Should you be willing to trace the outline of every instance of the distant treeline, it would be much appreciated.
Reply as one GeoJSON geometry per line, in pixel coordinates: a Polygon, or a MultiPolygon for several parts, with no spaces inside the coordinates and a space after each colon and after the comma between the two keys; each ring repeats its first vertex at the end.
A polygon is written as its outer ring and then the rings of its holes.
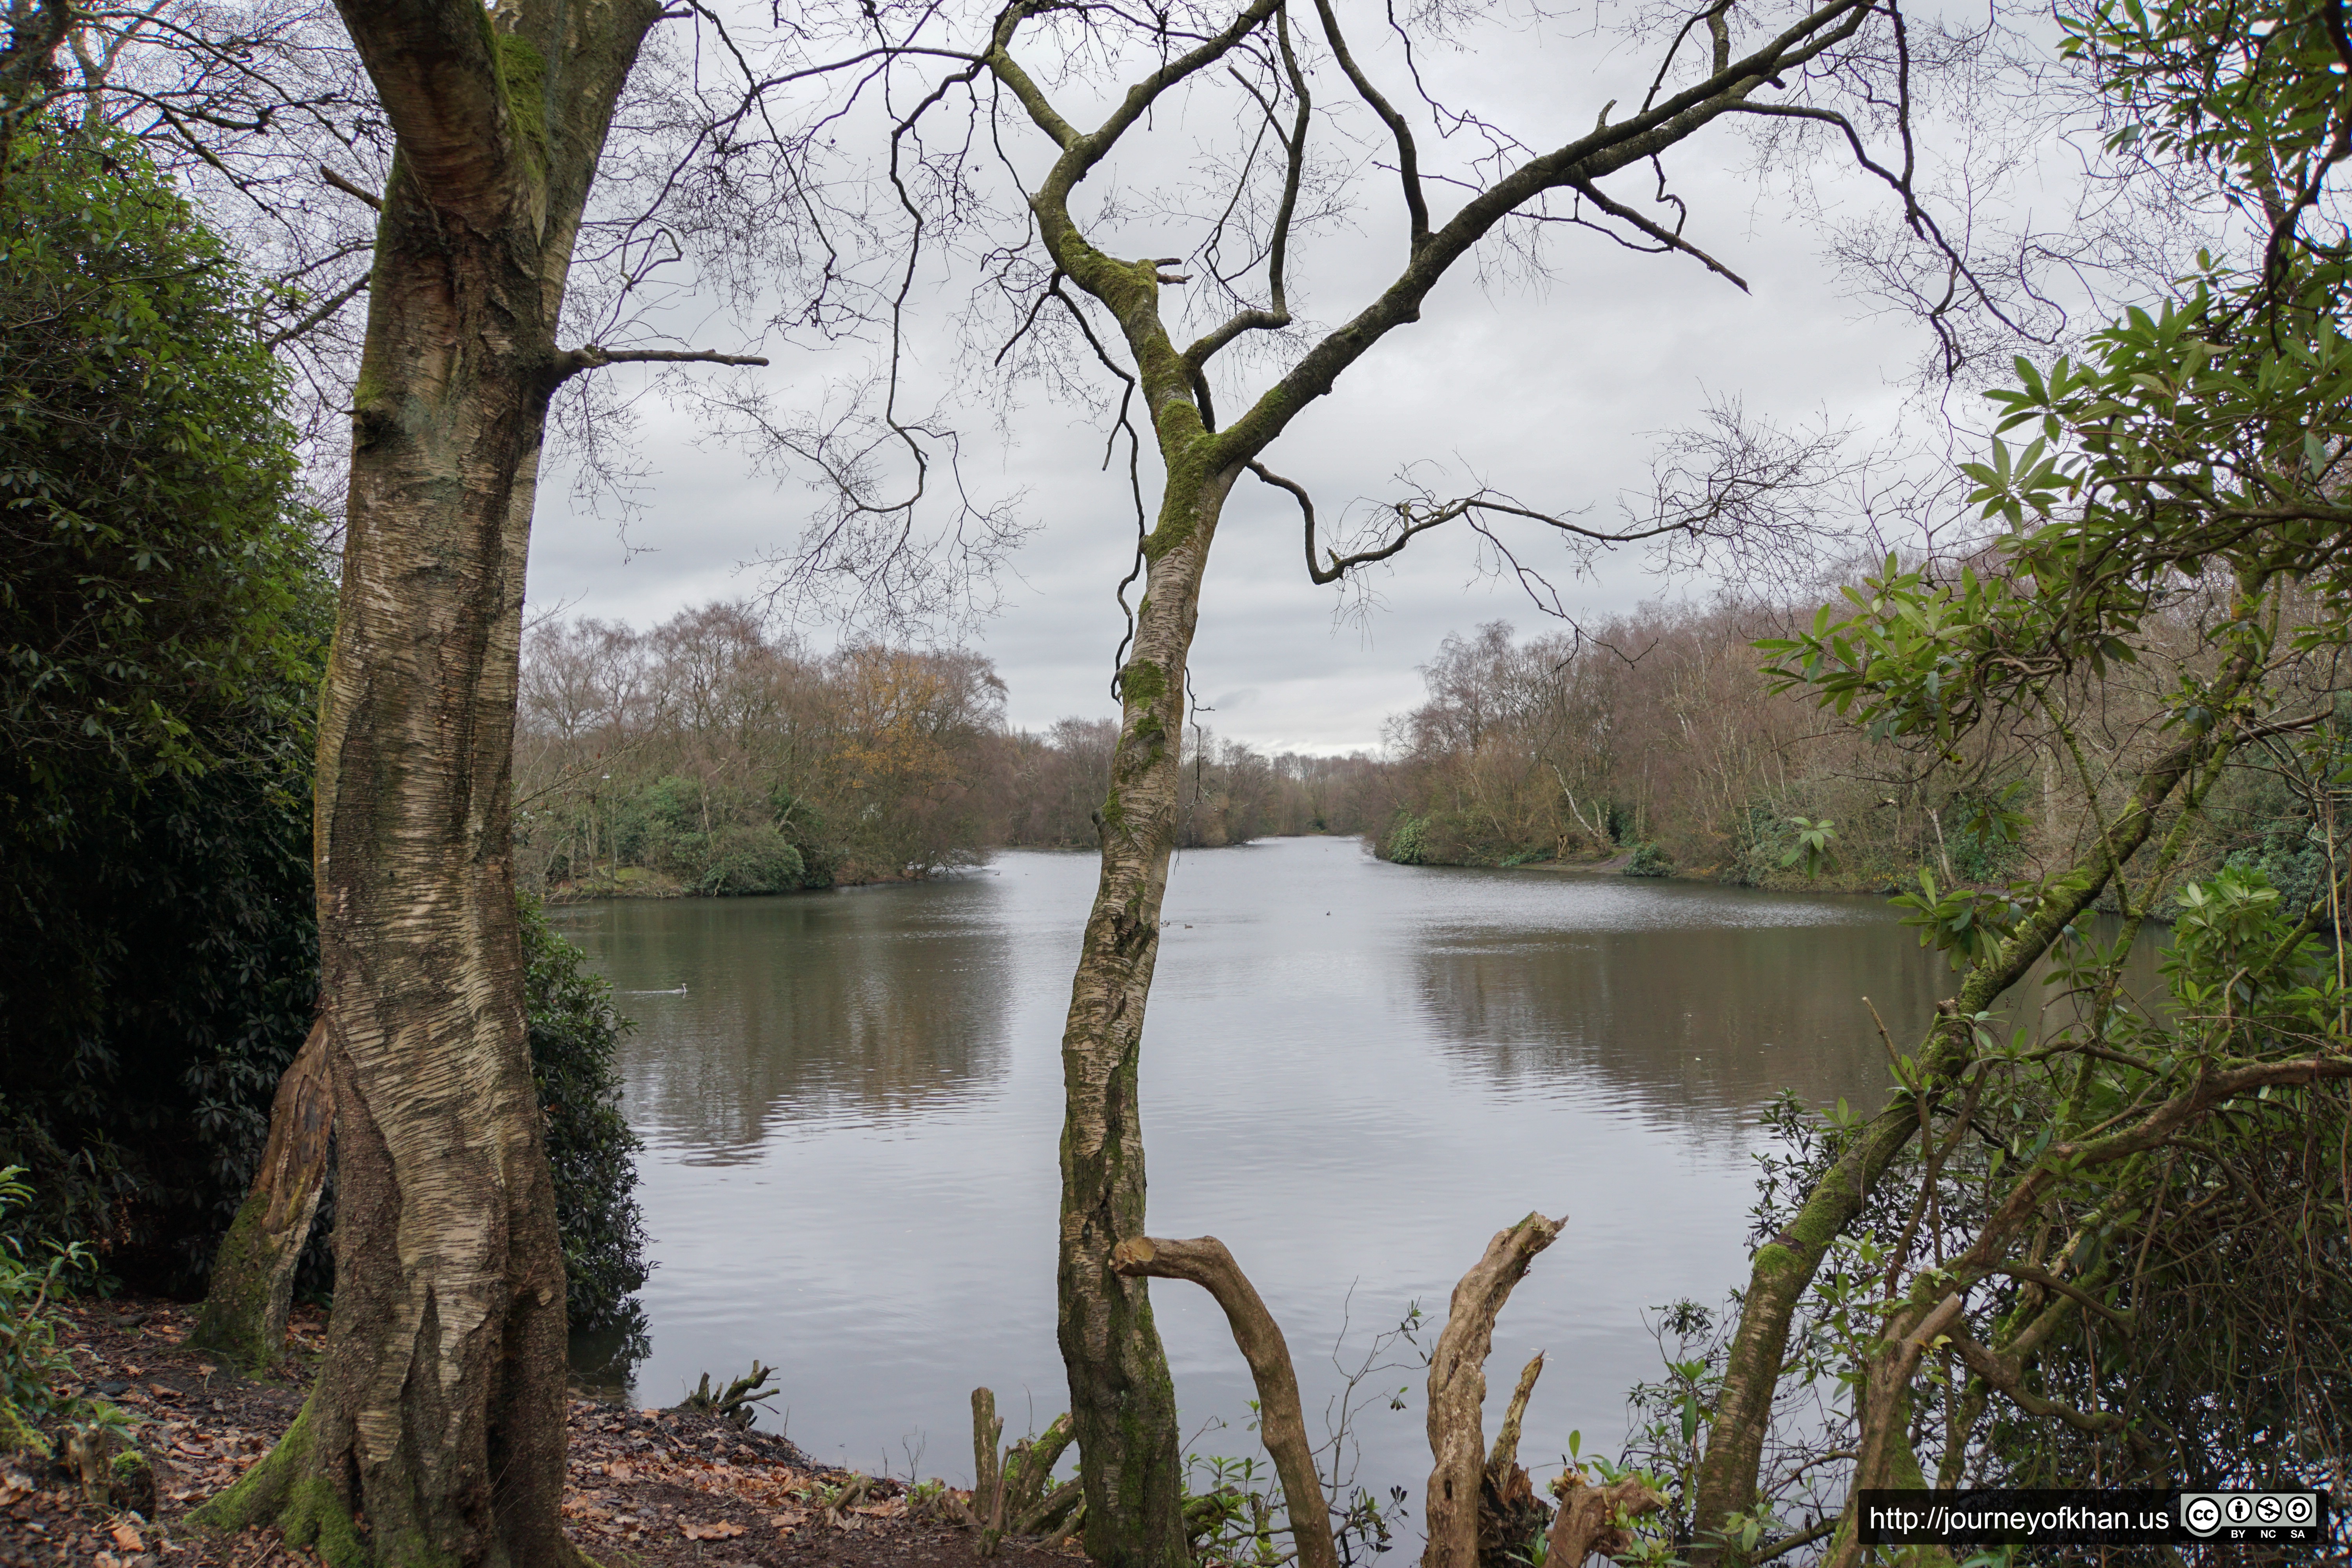
{"type": "MultiPolygon", "coordinates": [[[[2062,857],[2120,797],[2139,760],[2169,742],[2158,692],[2200,658],[2194,623],[2210,608],[2188,594],[2146,626],[2134,659],[2054,674],[2046,690],[2052,712],[2064,712],[2086,755],[2069,755],[2053,729],[2029,724],[1970,735],[1948,756],[1927,737],[1881,745],[1795,694],[1775,694],[1757,642],[1783,636],[1814,607],[1648,605],[1605,624],[1519,639],[1500,621],[1445,640],[1423,671],[1428,700],[1388,724],[1386,799],[1375,847],[1385,858],[1410,863],[1496,865],[1627,856],[1632,875],[1679,872],[1754,886],[1808,882],[1803,835],[1827,825],[1826,848],[1810,885],[1865,890],[1913,886],[1923,868],[1944,883],[1999,883],[2062,857]]],[[[2208,798],[2198,862],[2259,866],[2290,900],[2326,887],[2326,835],[2272,771],[2238,766],[2208,798]]]]}
{"type": "MultiPolygon", "coordinates": [[[[975,654],[858,643],[820,655],[772,633],[743,605],[720,603],[685,612],[646,632],[589,618],[541,626],[525,641],[517,748],[517,855],[527,884],[566,895],[622,892],[753,893],[915,877],[973,862],[992,846],[1091,847],[1097,842],[1094,816],[1107,794],[1115,721],[1069,717],[1039,734],[1007,727],[1004,686],[990,661],[975,654]]],[[[1381,764],[1368,757],[1268,756],[1202,730],[1188,730],[1179,830],[1184,847],[1233,845],[1272,835],[1371,832],[1387,808],[1381,764]]]]}
{"type": "MultiPolygon", "coordinates": [[[[1428,700],[1387,723],[1383,757],[1268,755],[1192,725],[1185,729],[1178,843],[1198,848],[1297,834],[1362,835],[1382,857],[1405,863],[1495,866],[1620,858],[1632,875],[1680,873],[1745,884],[1879,889],[1913,884],[1923,868],[1944,883],[1999,883],[2066,852],[2108,802],[2083,787],[2084,776],[2123,778],[2157,744],[2160,686],[2179,674],[2170,649],[2193,646],[2194,602],[2147,627],[2143,659],[2053,682],[2049,692],[2095,755],[2064,756],[2050,733],[2026,727],[1971,736],[1956,760],[1929,744],[1881,746],[1771,686],[1757,643],[1786,633],[1798,612],[1754,605],[1646,606],[1608,623],[1520,638],[1500,621],[1444,640],[1423,672],[1428,700]],[[1826,833],[1809,879],[1802,835],[1826,833]]],[[[526,643],[518,750],[517,856],[527,885],[556,893],[750,893],[918,877],[976,861],[995,846],[1093,848],[1117,726],[1110,718],[1066,718],[1038,733],[1007,726],[1005,684],[981,655],[861,643],[818,654],[772,633],[743,605],[714,603],[644,631],[589,619],[540,627],[526,643]]],[[[2326,885],[2325,838],[2290,792],[2260,768],[2239,768],[2208,799],[2204,858],[2259,865],[2287,896],[2326,885]]]]}

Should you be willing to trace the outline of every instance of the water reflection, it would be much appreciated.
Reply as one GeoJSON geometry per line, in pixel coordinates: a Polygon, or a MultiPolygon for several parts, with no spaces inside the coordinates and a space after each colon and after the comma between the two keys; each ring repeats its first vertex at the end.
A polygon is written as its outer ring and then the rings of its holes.
{"type": "Polygon", "coordinates": [[[629,1051],[625,1110],[633,1127],[694,1163],[730,1163],[752,1157],[766,1138],[796,1123],[836,1126],[913,1119],[932,1102],[970,1099],[1003,1074],[1006,1058],[1005,933],[991,918],[987,886],[965,883],[753,900],[614,902],[558,911],[567,934],[587,945],[628,994],[618,999],[641,1026],[629,1051]]]}
{"type": "Polygon", "coordinates": [[[1933,963],[1922,962],[1911,933],[1884,919],[1838,924],[1833,939],[1819,926],[1759,925],[1687,929],[1662,941],[1656,931],[1528,933],[1475,929],[1448,931],[1416,960],[1421,1005],[1432,1028],[1458,1060],[1500,1085],[1525,1089],[1594,1082],[1685,1121],[1757,1104],[1786,1086],[1811,1102],[1867,1097],[1883,1058],[1864,999],[1867,995],[1899,1039],[1915,1038],[1929,1021],[1939,989],[1949,990],[1933,963]]]}
{"type": "MultiPolygon", "coordinates": [[[[1582,880],[1550,895],[1519,887],[1525,877],[1454,873],[1486,886],[1485,895],[1507,921],[1431,927],[1415,963],[1424,1018],[1455,1058],[1507,1090],[1588,1093],[1593,1085],[1685,1122],[1712,1121],[1789,1089],[1816,1106],[1844,1098],[1867,1110],[1882,1101],[1889,1082],[1880,1027],[1906,1053],[1926,1034],[1937,1001],[1956,994],[1961,980],[1877,899],[1781,895],[1671,884],[1633,889],[1582,880]]],[[[2071,996],[2049,984],[2053,966],[2045,961],[1995,1007],[2010,1026],[2054,1027],[2075,1015],[2071,996]]],[[[2161,992],[2156,942],[2144,939],[2127,969],[2126,996],[2152,1002],[2161,992]]],[[[2118,922],[2099,916],[2089,928],[2097,938],[2114,941],[2118,922]]]]}
{"type": "MultiPolygon", "coordinates": [[[[1615,1443],[1627,1385],[1657,1371],[1642,1310],[1685,1296],[1717,1301],[1744,1273],[1758,1110],[1784,1084],[1812,1100],[1874,1103],[1886,1083],[1885,1056],[1859,997],[1871,996],[1899,1039],[1916,1034],[1952,978],[1880,902],[1527,872],[1447,871],[1379,864],[1349,841],[1297,840],[1180,856],[1171,886],[1140,1076],[1153,1232],[1222,1237],[1242,1260],[1295,1348],[1310,1420],[1338,1387],[1328,1352],[1343,1325],[1385,1327],[1413,1300],[1435,1310],[1493,1231],[1537,1206],[1571,1219],[1496,1326],[1495,1399],[1534,1349],[1553,1352],[1522,1447],[1533,1458],[1615,1443]]],[[[985,872],[949,883],[816,895],[577,907],[560,917],[621,992],[641,1029],[624,1050],[626,1112],[650,1145],[639,1166],[656,1271],[644,1293],[652,1350],[635,1375],[639,1401],[670,1403],[701,1373],[740,1373],[755,1356],[781,1368],[790,1435],[824,1458],[958,1477],[968,1448],[968,1391],[988,1384],[1016,1427],[1065,1408],[1053,1298],[1062,1021],[1096,865],[1091,856],[1004,853],[985,872]]],[[[1200,1451],[1244,1453],[1251,1384],[1222,1315],[1201,1291],[1164,1286],[1152,1296],[1190,1431],[1213,1415],[1234,1424],[1200,1451]]],[[[1428,1465],[1417,1402],[1367,1426],[1361,1479],[1417,1486],[1428,1465]]]]}

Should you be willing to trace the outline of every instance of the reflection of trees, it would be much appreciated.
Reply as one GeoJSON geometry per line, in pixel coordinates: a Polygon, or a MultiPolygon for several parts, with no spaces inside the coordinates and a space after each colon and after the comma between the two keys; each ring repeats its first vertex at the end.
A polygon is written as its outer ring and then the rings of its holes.
{"type": "Polygon", "coordinates": [[[641,1026],[625,1050],[626,1109],[631,1123],[651,1139],[688,1145],[698,1159],[728,1162],[750,1158],[772,1123],[820,1120],[904,1118],[935,1097],[963,1097],[1006,1070],[1009,948],[1003,931],[981,918],[992,891],[981,883],[907,897],[908,889],[711,902],[698,900],[605,905],[593,929],[578,932],[620,992],[688,984],[685,996],[619,996],[641,1026]]]}
{"type": "MultiPolygon", "coordinates": [[[[1897,1042],[1919,1038],[1937,1000],[1957,989],[1940,957],[1922,951],[1913,931],[1892,922],[1542,933],[1459,929],[1418,954],[1419,992],[1430,1023],[1451,1054],[1512,1089],[1570,1082],[1613,1091],[1654,1113],[1717,1112],[1759,1105],[1785,1086],[1815,1105],[1843,1098],[1874,1110],[1888,1084],[1886,1053],[1862,998],[1868,996],[1897,1042]]],[[[2011,1028],[2033,1020],[2017,1016],[2021,1005],[2066,1006],[2042,982],[2043,966],[2003,1000],[2011,1028]]],[[[2152,942],[2134,957],[2131,993],[2148,995],[2158,988],[2152,942]]]]}
{"type": "Polygon", "coordinates": [[[1433,1025],[1454,1054],[1512,1089],[1556,1081],[1606,1088],[1654,1111],[1717,1111],[1759,1104],[1785,1085],[1815,1103],[1842,1096],[1875,1102],[1886,1062],[1860,997],[1868,994],[1899,1037],[1914,1037],[1930,1016],[1940,977],[1935,957],[1921,953],[1911,932],[1889,924],[1559,933],[1461,931],[1450,944],[1423,952],[1419,960],[1420,992],[1433,1025]]]}

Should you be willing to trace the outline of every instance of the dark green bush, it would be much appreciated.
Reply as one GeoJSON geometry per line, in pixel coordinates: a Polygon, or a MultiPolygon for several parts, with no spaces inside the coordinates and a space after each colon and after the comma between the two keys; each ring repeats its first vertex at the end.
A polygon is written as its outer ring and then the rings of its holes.
{"type": "Polygon", "coordinates": [[[1407,814],[1400,816],[1381,847],[1383,858],[1398,864],[1415,865],[1423,863],[1427,849],[1426,842],[1428,820],[1407,814]]]}
{"type": "Polygon", "coordinates": [[[709,856],[697,884],[698,891],[715,895],[776,893],[803,886],[806,868],[801,852],[773,826],[725,827],[712,836],[709,856]]]}
{"type": "Polygon", "coordinates": [[[310,519],[297,504],[291,433],[275,413],[281,374],[252,331],[252,291],[221,247],[131,143],[32,127],[14,142],[0,213],[0,1162],[30,1167],[39,1194],[25,1222],[45,1237],[104,1243],[108,1266],[149,1285],[185,1284],[201,1269],[257,1156],[275,1082],[303,1035],[314,987],[308,831],[310,717],[331,610],[310,519]]]}
{"type": "Polygon", "coordinates": [[[1624,876],[1639,878],[1664,878],[1671,875],[1674,869],[1672,859],[1654,843],[1644,843],[1636,847],[1623,872],[1624,876]]]}
{"type": "Polygon", "coordinates": [[[549,925],[535,900],[525,899],[521,910],[529,1004],[529,1036],[566,1264],[570,1323],[576,1331],[606,1328],[628,1316],[627,1299],[647,1278],[641,1210],[635,1197],[635,1156],[644,1146],[622,1116],[616,1052],[628,1025],[614,1009],[607,983],[582,970],[583,952],[549,925]]]}
{"type": "MultiPolygon", "coordinates": [[[[28,1167],[36,1191],[8,1232],[17,1248],[86,1244],[89,1258],[134,1285],[177,1294],[198,1290],[256,1169],[277,1084],[307,1031],[318,986],[310,833],[314,711],[332,603],[309,519],[295,507],[290,433],[274,414],[279,373],[253,336],[250,288],[160,175],[129,144],[40,135],[18,138],[0,208],[0,1164],[28,1167]]],[[[619,1114],[612,1054],[621,1028],[600,984],[578,972],[579,953],[528,914],[530,1026],[577,1321],[609,1321],[645,1275],[630,1134],[619,1114]]],[[[323,1250],[313,1247],[305,1284],[324,1286],[323,1250]]]]}
{"type": "Polygon", "coordinates": [[[24,1183],[22,1167],[0,1165],[0,1455],[26,1452],[47,1456],[50,1446],[38,1428],[55,1417],[80,1414],[79,1402],[59,1394],[76,1373],[68,1355],[56,1344],[55,1304],[68,1278],[88,1266],[79,1248],[47,1244],[46,1258],[27,1255],[35,1250],[7,1215],[29,1204],[33,1191],[24,1183]]]}
{"type": "Polygon", "coordinates": [[[18,833],[71,834],[89,816],[93,781],[106,801],[164,775],[193,776],[241,760],[257,703],[283,720],[288,682],[301,683],[316,658],[312,530],[297,501],[292,432],[276,412],[284,375],[253,330],[253,287],[133,142],[80,133],[20,136],[0,204],[0,714],[9,743],[0,800],[18,833]]]}

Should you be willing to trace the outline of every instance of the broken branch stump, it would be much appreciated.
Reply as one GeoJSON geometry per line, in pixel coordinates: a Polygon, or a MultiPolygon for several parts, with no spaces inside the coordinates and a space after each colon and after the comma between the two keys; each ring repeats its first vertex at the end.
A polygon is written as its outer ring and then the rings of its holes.
{"type": "Polygon", "coordinates": [[[1528,1474],[1516,1460],[1526,1407],[1546,1359],[1540,1351],[1524,1367],[1508,1405],[1504,1423],[1486,1461],[1480,1493],[1478,1548],[1479,1568],[1509,1568],[1527,1560],[1531,1541],[1544,1532],[1553,1512],[1536,1494],[1528,1474]]]}
{"type": "Polygon", "coordinates": [[[1488,1458],[1483,1437],[1482,1407],[1487,1386],[1483,1364],[1490,1350],[1495,1320],[1533,1258],[1557,1237],[1564,1222],[1533,1213],[1492,1238],[1480,1260],[1458,1282],[1452,1294],[1447,1321],[1433,1352],[1428,1381],[1427,1432],[1433,1458],[1423,1516],[1428,1537],[1422,1568],[1476,1568],[1479,1553],[1480,1501],[1488,1458]]]}
{"type": "Polygon", "coordinates": [[[1612,1558],[1631,1543],[1622,1522],[1660,1510],[1665,1500],[1636,1477],[1627,1476],[1603,1488],[1590,1487],[1580,1470],[1570,1468],[1553,1482],[1551,1490],[1561,1500],[1549,1535],[1548,1568],[1580,1568],[1589,1556],[1595,1553],[1612,1558]]]}

